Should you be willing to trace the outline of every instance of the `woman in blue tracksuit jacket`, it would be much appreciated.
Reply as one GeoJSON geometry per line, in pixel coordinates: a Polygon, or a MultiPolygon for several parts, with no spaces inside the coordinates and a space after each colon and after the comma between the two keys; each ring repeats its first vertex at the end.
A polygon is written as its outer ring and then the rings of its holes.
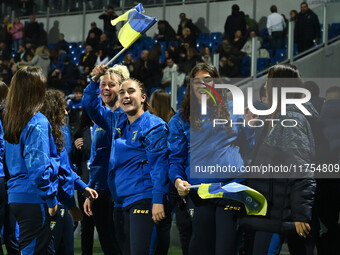
{"type": "MultiPolygon", "coordinates": [[[[149,254],[149,248],[154,222],[159,222],[165,217],[164,206],[164,201],[168,188],[167,180],[168,164],[168,152],[166,141],[168,134],[168,129],[165,122],[150,113],[143,84],[136,80],[130,79],[123,82],[120,86],[118,99],[120,107],[123,112],[119,111],[113,112],[102,106],[98,93],[99,84],[95,78],[85,90],[83,99],[85,108],[94,122],[103,128],[107,127],[108,131],[112,133],[112,140],[108,179],[108,184],[115,203],[114,216],[119,243],[124,254],[149,254]]],[[[94,68],[93,74],[99,77],[107,70],[102,64],[94,68]]]]}
{"type": "MultiPolygon", "coordinates": [[[[92,138],[90,162],[90,176],[89,187],[94,188],[99,194],[99,198],[91,204],[90,200],[87,199],[84,204],[85,213],[92,216],[97,230],[102,249],[105,254],[119,254],[119,246],[115,237],[113,219],[113,203],[107,180],[112,138],[111,123],[102,127],[95,123],[92,130],[92,138]]],[[[107,70],[100,80],[100,98],[108,109],[112,111],[118,111],[122,112],[118,102],[118,96],[119,84],[124,80],[130,77],[128,69],[122,65],[115,65],[115,66],[107,70]]],[[[81,144],[76,144],[75,140],[75,145],[80,148],[81,144]]]]}
{"type": "Polygon", "coordinates": [[[46,80],[40,67],[24,67],[16,72],[12,79],[7,101],[3,120],[4,136],[6,143],[6,162],[10,177],[8,184],[8,201],[19,225],[19,244],[22,254],[46,254],[51,235],[49,225],[51,216],[55,214],[57,209],[57,199],[59,158],[54,140],[52,134],[51,126],[45,116],[40,111],[45,97],[46,80]]]}
{"type": "MultiPolygon", "coordinates": [[[[169,175],[170,179],[175,185],[180,196],[186,196],[190,191],[184,187],[191,185],[205,183],[221,182],[225,184],[232,181],[239,182],[243,179],[237,179],[238,174],[227,173],[213,174],[202,171],[196,172],[196,166],[203,168],[210,165],[233,166],[239,171],[244,164],[241,155],[240,150],[249,148],[253,146],[254,131],[240,124],[218,126],[213,129],[211,119],[227,119],[231,121],[241,123],[249,119],[250,114],[243,116],[232,114],[232,103],[223,101],[223,106],[215,106],[211,104],[212,98],[208,98],[207,116],[201,116],[201,97],[209,87],[214,85],[213,78],[218,79],[219,75],[215,67],[208,64],[200,63],[193,68],[190,75],[191,83],[187,89],[186,96],[179,111],[169,122],[169,131],[168,144],[170,151],[169,159],[170,163],[169,175]]],[[[192,222],[192,235],[189,247],[189,254],[236,254],[237,244],[236,215],[241,209],[240,203],[226,199],[213,199],[203,200],[197,195],[197,191],[191,190],[188,199],[188,207],[192,222]]],[[[216,89],[223,100],[223,91],[216,89]]]]}
{"type": "Polygon", "coordinates": [[[88,187],[73,170],[69,158],[67,151],[64,146],[67,138],[62,130],[66,130],[61,127],[65,124],[66,102],[64,98],[64,94],[60,91],[56,90],[48,90],[41,111],[47,118],[52,126],[52,134],[57,147],[58,152],[60,156],[60,164],[58,176],[59,183],[57,199],[60,204],[58,208],[58,213],[56,221],[51,223],[51,230],[53,230],[55,254],[74,254],[74,245],[73,222],[71,216],[76,220],[81,220],[82,214],[80,210],[74,205],[74,191],[75,189],[82,194],[94,198],[97,196],[96,192],[88,187]],[[64,245],[60,245],[62,241],[64,245]]]}

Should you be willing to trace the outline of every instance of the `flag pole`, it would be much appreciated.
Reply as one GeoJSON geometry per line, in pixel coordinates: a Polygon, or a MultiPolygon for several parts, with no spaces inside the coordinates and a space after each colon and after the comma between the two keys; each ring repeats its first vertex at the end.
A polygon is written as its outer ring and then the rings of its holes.
{"type": "MultiPolygon", "coordinates": [[[[126,49],[127,48],[123,48],[120,52],[117,52],[119,53],[115,55],[109,62],[105,64],[105,67],[109,66],[112,62],[118,58],[126,49]]],[[[93,81],[96,77],[97,76],[92,76],[91,78],[93,81]]]]}
{"type": "Polygon", "coordinates": [[[196,185],[186,186],[185,188],[189,189],[198,188],[200,187],[200,184],[196,185]]]}

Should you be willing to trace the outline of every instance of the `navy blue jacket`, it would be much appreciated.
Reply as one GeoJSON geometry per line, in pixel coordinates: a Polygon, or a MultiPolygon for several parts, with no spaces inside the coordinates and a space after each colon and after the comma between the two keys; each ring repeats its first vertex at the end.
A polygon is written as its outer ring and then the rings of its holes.
{"type": "Polygon", "coordinates": [[[60,161],[52,134],[52,129],[46,117],[38,111],[31,119],[21,133],[18,145],[6,142],[6,162],[10,177],[8,184],[8,195],[9,203],[29,203],[34,204],[39,203],[47,203],[48,208],[57,205],[58,176],[58,172],[60,161]]]}
{"type": "Polygon", "coordinates": [[[84,91],[83,104],[91,119],[99,126],[104,129],[112,135],[111,155],[110,155],[108,184],[116,206],[120,206],[124,207],[142,199],[152,198],[153,203],[163,203],[163,200],[168,190],[168,152],[167,143],[168,131],[167,124],[159,118],[151,114],[147,111],[130,125],[125,113],[120,111],[112,111],[103,106],[100,98],[99,83],[91,81],[91,82],[84,91]]]}

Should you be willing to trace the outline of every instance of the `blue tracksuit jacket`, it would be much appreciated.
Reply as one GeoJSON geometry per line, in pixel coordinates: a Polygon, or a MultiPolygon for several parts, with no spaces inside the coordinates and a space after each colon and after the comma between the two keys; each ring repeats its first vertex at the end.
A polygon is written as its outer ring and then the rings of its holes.
{"type": "Polygon", "coordinates": [[[8,195],[9,203],[47,203],[48,208],[57,205],[58,172],[60,161],[52,134],[52,129],[46,117],[38,111],[31,119],[21,133],[19,143],[13,144],[6,142],[6,162],[8,167],[10,178],[8,182],[8,195]]]}
{"type": "MultiPolygon", "coordinates": [[[[186,180],[191,184],[209,183],[220,182],[241,181],[241,179],[234,179],[235,176],[231,177],[227,174],[222,178],[206,178],[207,175],[200,173],[194,179],[190,174],[190,162],[197,166],[208,165],[230,165],[235,166],[239,170],[244,163],[240,153],[240,147],[246,151],[254,147],[254,135],[255,133],[253,128],[242,127],[242,125],[233,125],[232,132],[228,133],[223,126],[216,126],[216,128],[212,128],[212,124],[207,117],[202,117],[201,130],[197,131],[190,130],[190,125],[182,120],[178,111],[171,119],[169,123],[169,129],[168,146],[170,151],[169,160],[170,165],[169,174],[170,180],[174,183],[177,178],[186,180]]],[[[231,114],[231,118],[234,122],[243,122],[243,116],[231,114]]],[[[232,113],[232,103],[229,101],[229,109],[232,113]]]]}
{"type": "Polygon", "coordinates": [[[112,135],[111,155],[110,155],[108,184],[116,206],[120,206],[124,207],[142,199],[152,198],[153,203],[163,203],[163,199],[168,190],[168,150],[166,141],[168,134],[167,124],[159,118],[151,114],[147,111],[129,126],[126,114],[120,111],[111,111],[102,105],[99,95],[99,83],[91,81],[84,92],[83,101],[83,105],[93,121],[112,135]]]}

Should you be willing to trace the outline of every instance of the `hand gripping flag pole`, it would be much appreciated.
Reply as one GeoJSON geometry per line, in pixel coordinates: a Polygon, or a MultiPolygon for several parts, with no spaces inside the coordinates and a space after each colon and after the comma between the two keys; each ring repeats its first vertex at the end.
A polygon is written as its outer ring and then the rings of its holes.
{"type": "Polygon", "coordinates": [[[267,212],[267,200],[262,194],[255,190],[249,187],[235,182],[232,182],[225,185],[221,183],[213,183],[207,184],[203,183],[198,185],[187,186],[186,189],[198,188],[198,194],[202,199],[217,198],[225,198],[235,200],[243,203],[246,209],[248,215],[260,215],[265,216],[267,212]]]}
{"type": "MultiPolygon", "coordinates": [[[[137,40],[158,21],[156,20],[158,19],[149,17],[143,14],[144,10],[143,6],[139,2],[139,4],[110,22],[114,26],[121,21],[128,21],[124,25],[119,31],[118,38],[123,47],[123,49],[110,60],[105,66],[108,66],[115,60],[127,49],[137,40]]],[[[91,78],[93,79],[96,77],[94,76],[91,78]]]]}

